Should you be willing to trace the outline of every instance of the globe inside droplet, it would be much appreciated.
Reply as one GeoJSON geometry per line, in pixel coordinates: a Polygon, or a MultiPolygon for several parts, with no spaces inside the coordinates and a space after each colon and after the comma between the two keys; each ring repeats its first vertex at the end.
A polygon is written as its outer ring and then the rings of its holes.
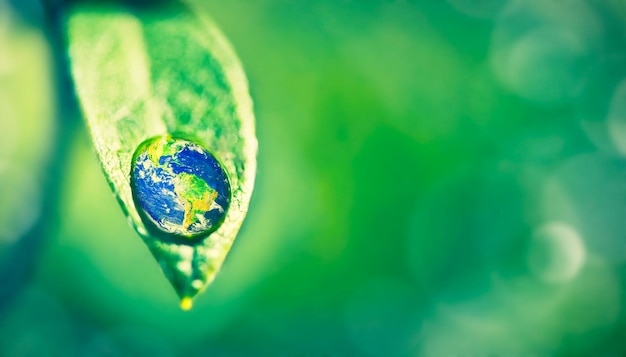
{"type": "Polygon", "coordinates": [[[188,140],[166,136],[158,136],[150,139],[142,143],[134,153],[131,171],[131,185],[136,205],[144,221],[149,228],[155,228],[164,233],[186,238],[191,238],[205,235],[217,229],[224,220],[231,200],[231,189],[227,175],[219,161],[203,147],[188,140]]]}

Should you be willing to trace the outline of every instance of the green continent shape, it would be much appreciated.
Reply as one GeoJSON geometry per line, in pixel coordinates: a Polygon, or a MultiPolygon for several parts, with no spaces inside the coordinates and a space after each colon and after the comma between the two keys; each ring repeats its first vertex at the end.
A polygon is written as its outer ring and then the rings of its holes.
{"type": "MultiPolygon", "coordinates": [[[[176,142],[172,139],[164,137],[151,143],[146,149],[146,152],[150,160],[158,166],[163,166],[159,164],[159,159],[164,156],[170,156],[173,158],[180,152],[182,148],[180,145],[176,145],[176,142]]],[[[168,170],[168,172],[172,172],[168,170]]]]}
{"type": "Polygon", "coordinates": [[[193,223],[195,223],[199,220],[195,217],[198,213],[203,214],[211,209],[212,204],[218,195],[218,192],[212,188],[202,179],[194,175],[182,172],[176,178],[174,188],[175,192],[182,201],[185,209],[184,216],[183,227],[186,231],[193,223]]]}

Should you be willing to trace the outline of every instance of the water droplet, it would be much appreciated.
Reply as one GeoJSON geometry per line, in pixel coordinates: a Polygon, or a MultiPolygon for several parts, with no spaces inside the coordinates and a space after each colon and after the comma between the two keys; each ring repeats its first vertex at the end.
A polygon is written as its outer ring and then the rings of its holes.
{"type": "Polygon", "coordinates": [[[224,220],[231,200],[231,189],[227,175],[217,158],[200,145],[188,140],[167,136],[159,136],[149,139],[140,145],[133,156],[131,172],[131,183],[136,206],[148,228],[163,233],[188,239],[206,235],[216,230],[224,220]]]}
{"type": "Polygon", "coordinates": [[[185,311],[189,311],[192,307],[193,306],[193,302],[191,298],[187,297],[186,297],[182,299],[180,305],[181,309],[185,311]]]}

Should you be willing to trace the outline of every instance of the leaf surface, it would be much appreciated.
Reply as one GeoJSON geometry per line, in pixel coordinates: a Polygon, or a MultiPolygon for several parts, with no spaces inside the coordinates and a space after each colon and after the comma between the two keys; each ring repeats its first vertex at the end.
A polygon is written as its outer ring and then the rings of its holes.
{"type": "Polygon", "coordinates": [[[211,282],[220,268],[238,232],[247,211],[255,177],[257,143],[254,131],[254,117],[245,74],[231,47],[212,21],[198,11],[176,3],[165,5],[160,3],[152,6],[139,6],[78,4],[71,7],[66,18],[66,38],[76,92],[104,172],[128,219],[147,245],[185,305],[211,282]],[[150,232],[141,218],[134,201],[130,180],[133,153],[141,143],[152,137],[167,134],[181,135],[194,140],[218,157],[230,179],[232,193],[231,204],[223,224],[215,231],[199,242],[191,243],[164,239],[150,232]]]}

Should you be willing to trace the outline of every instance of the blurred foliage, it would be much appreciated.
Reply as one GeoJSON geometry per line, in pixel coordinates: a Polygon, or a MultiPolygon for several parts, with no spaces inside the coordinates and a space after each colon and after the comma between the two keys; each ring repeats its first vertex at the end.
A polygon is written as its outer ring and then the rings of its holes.
{"type": "Polygon", "coordinates": [[[259,170],[249,215],[220,275],[190,313],[179,311],[176,298],[150,255],[127,222],[107,186],[61,73],[63,55],[48,41],[50,34],[32,2],[1,2],[0,13],[0,198],[0,267],[12,277],[14,262],[26,262],[25,274],[0,301],[0,356],[76,355],[105,356],[278,356],[624,355],[626,266],[626,104],[626,12],[621,1],[568,0],[333,1],[329,0],[193,1],[209,12],[235,47],[248,75],[258,121],[259,170]],[[23,239],[32,242],[27,249],[18,249],[23,239]]]}

